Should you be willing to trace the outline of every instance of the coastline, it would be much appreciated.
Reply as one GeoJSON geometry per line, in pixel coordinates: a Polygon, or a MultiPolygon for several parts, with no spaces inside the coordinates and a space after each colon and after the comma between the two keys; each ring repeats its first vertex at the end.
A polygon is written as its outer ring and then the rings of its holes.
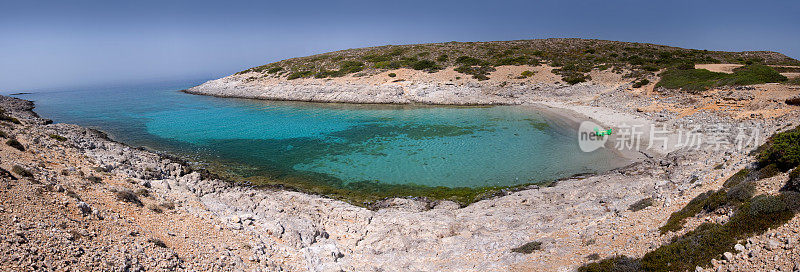
{"type": "MultiPolygon", "coordinates": [[[[456,269],[465,271],[490,270],[570,270],[585,262],[585,255],[601,252],[601,257],[622,254],[637,256],[649,250],[651,245],[665,243],[671,236],[659,236],[657,229],[670,214],[696,195],[721,183],[725,178],[752,161],[745,151],[724,154],[709,150],[678,150],[661,157],[643,160],[627,167],[588,177],[574,178],[551,187],[532,188],[511,192],[461,208],[449,202],[426,203],[410,199],[394,199],[387,201],[386,208],[373,211],[328,198],[281,190],[263,190],[232,185],[199,172],[191,172],[168,158],[113,142],[88,129],[68,124],[48,124],[19,102],[4,97],[0,104],[23,123],[11,127],[9,134],[17,138],[27,149],[21,153],[3,145],[4,158],[0,162],[3,169],[19,164],[31,170],[34,179],[73,189],[87,203],[109,218],[121,213],[138,226],[159,229],[167,250],[171,250],[186,260],[180,265],[198,268],[223,259],[206,260],[195,256],[187,245],[203,243],[216,247],[203,247],[200,251],[211,256],[226,256],[225,265],[273,270],[331,270],[360,271],[380,268],[426,270],[456,269]],[[161,216],[144,208],[110,199],[112,187],[125,186],[134,191],[145,187],[148,183],[152,198],[174,201],[177,207],[170,216],[185,216],[195,224],[220,231],[224,236],[212,241],[187,230],[171,230],[140,218],[161,216]],[[59,176],[54,173],[70,167],[101,177],[102,181],[85,189],[77,185],[87,182],[77,175],[59,176]],[[529,254],[514,253],[510,250],[530,241],[543,242],[543,250],[529,254]],[[648,197],[653,198],[654,206],[637,212],[627,210],[631,204],[648,197]],[[247,247],[230,247],[226,240],[249,240],[247,247]],[[39,165],[42,155],[60,163],[39,165]],[[51,138],[48,134],[56,134],[66,138],[64,142],[51,138]],[[720,162],[724,167],[714,169],[720,162]]],[[[729,119],[717,113],[699,113],[697,117],[676,117],[671,125],[696,121],[710,122],[729,119]]],[[[614,110],[620,108],[605,106],[626,100],[639,101],[626,96],[607,96],[614,99],[593,101],[592,109],[614,110]]],[[[779,118],[761,121],[767,134],[783,127],[779,118]]],[[[66,198],[65,206],[79,212],[79,202],[66,198]]],[[[658,117],[639,113],[640,118],[648,118],[659,124],[658,117]]],[[[623,113],[636,115],[636,107],[627,107],[623,113]]],[[[797,110],[791,110],[783,118],[798,117],[797,110]]],[[[66,192],[46,191],[46,195],[63,196],[66,192]]],[[[626,89],[610,89],[603,92],[628,93],[626,89]]],[[[95,218],[84,218],[88,222],[94,222],[95,218]]]]}

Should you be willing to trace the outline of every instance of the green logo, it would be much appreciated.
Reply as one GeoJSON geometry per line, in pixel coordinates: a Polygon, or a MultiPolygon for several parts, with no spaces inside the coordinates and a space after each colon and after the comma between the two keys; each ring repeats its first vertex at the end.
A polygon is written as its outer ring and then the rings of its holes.
{"type": "Polygon", "coordinates": [[[612,135],[612,129],[602,130],[601,130],[597,127],[595,127],[594,130],[596,136],[601,137],[607,135],[612,135]]]}

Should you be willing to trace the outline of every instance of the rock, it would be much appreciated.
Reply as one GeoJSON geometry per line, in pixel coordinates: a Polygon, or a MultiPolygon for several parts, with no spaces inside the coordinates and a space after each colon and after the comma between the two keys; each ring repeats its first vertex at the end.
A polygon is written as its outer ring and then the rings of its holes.
{"type": "Polygon", "coordinates": [[[732,261],[733,259],[733,254],[729,252],[725,252],[724,254],[723,252],[723,257],[725,260],[732,261]]]}
{"type": "Polygon", "coordinates": [[[737,243],[734,247],[735,250],[741,252],[745,250],[745,247],[742,245],[737,243]]]}
{"type": "Polygon", "coordinates": [[[780,243],[777,241],[773,239],[770,239],[767,243],[767,249],[771,251],[772,251],[776,250],[780,248],[780,243]]]}
{"type": "Polygon", "coordinates": [[[77,203],[77,206],[83,215],[88,215],[92,213],[92,208],[86,203],[82,201],[77,203]]]}

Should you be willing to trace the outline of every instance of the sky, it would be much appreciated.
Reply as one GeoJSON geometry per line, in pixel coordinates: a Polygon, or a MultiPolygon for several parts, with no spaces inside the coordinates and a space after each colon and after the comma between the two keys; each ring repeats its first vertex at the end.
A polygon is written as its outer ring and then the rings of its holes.
{"type": "Polygon", "coordinates": [[[577,1],[571,0],[549,1],[434,1],[335,1],[295,0],[273,1],[109,1],[16,1],[0,0],[0,92],[41,91],[169,81],[214,79],[252,67],[283,59],[351,48],[382,45],[458,41],[482,41],[569,37],[655,43],[688,48],[731,51],[758,50],[777,51],[800,60],[800,0],[771,1],[705,0],[683,1],[577,1]]]}

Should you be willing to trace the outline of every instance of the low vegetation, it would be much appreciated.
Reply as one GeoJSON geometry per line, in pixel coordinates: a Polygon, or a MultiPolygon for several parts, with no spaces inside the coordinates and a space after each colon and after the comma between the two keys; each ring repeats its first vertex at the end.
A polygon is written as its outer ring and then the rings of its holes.
{"type": "Polygon", "coordinates": [[[21,177],[30,178],[34,177],[33,176],[33,174],[28,170],[23,167],[18,165],[14,165],[12,168],[12,172],[16,174],[21,177]]]}
{"type": "Polygon", "coordinates": [[[792,186],[800,174],[797,167],[800,162],[797,157],[800,143],[797,137],[800,127],[776,134],[766,143],[757,149],[758,167],[752,170],[744,169],[736,173],[726,181],[721,189],[701,194],[692,200],[681,210],[672,214],[665,226],[661,228],[662,232],[678,230],[682,227],[684,219],[694,216],[703,211],[709,212],[721,207],[727,207],[735,212],[725,224],[705,223],[646,254],[640,259],[619,256],[584,265],[578,271],[683,271],[692,270],[696,267],[709,265],[712,259],[717,259],[725,252],[733,251],[735,243],[780,226],[792,219],[800,210],[800,195],[792,186]],[[755,182],[768,176],[773,176],[775,171],[787,171],[793,168],[787,184],[779,195],[760,195],[753,197],[755,190],[755,182]]]}
{"type": "Polygon", "coordinates": [[[542,243],[537,241],[533,241],[524,244],[516,248],[514,248],[510,251],[517,253],[529,254],[537,250],[540,250],[542,246],[542,243]]]}
{"type": "Polygon", "coordinates": [[[672,68],[660,74],[661,79],[655,86],[670,89],[680,89],[684,91],[693,92],[704,91],[714,87],[727,86],[736,86],[787,81],[786,77],[780,74],[770,67],[765,65],[755,64],[751,64],[735,69],[733,74],[714,72],[704,69],[682,69],[672,68]]]}
{"type": "Polygon", "coordinates": [[[261,77],[283,77],[291,79],[317,77],[321,78],[365,74],[375,74],[392,69],[405,68],[434,72],[447,67],[454,67],[459,72],[480,80],[488,79],[496,66],[507,65],[523,65],[536,66],[546,64],[557,68],[552,71],[561,76],[564,81],[573,84],[591,79],[588,73],[595,69],[600,70],[610,69],[620,74],[625,69],[632,71],[624,76],[642,79],[646,75],[665,69],[674,68],[693,69],[695,63],[730,63],[774,65],[800,65],[798,61],[774,52],[726,52],[688,49],[650,44],[598,40],[557,38],[552,39],[482,42],[455,42],[408,45],[393,45],[345,50],[304,57],[294,58],[247,69],[236,74],[257,73],[261,77]]]}
{"type": "Polygon", "coordinates": [[[129,189],[121,188],[115,188],[111,190],[117,200],[124,202],[131,203],[141,207],[143,204],[139,198],[134,192],[129,189]]]}
{"type": "Polygon", "coordinates": [[[641,80],[634,82],[635,83],[631,86],[634,88],[640,88],[650,83],[651,82],[647,79],[641,79],[641,80]]]}
{"type": "Polygon", "coordinates": [[[63,141],[67,141],[67,138],[64,137],[56,134],[50,134],[49,137],[58,141],[65,142],[63,141]]]}
{"type": "Polygon", "coordinates": [[[640,200],[629,206],[629,210],[634,212],[642,210],[653,205],[653,198],[649,197],[640,200]]]}
{"type": "Polygon", "coordinates": [[[25,147],[17,140],[12,138],[6,141],[6,145],[10,146],[20,151],[25,151],[25,147]]]}

